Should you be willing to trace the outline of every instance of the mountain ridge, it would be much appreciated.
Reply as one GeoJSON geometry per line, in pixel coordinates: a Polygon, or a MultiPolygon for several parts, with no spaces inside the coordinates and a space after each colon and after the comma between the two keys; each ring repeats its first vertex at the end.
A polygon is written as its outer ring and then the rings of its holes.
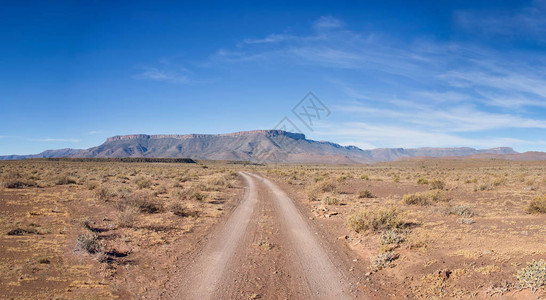
{"type": "Polygon", "coordinates": [[[32,155],[12,155],[0,156],[0,160],[8,160],[34,158],[79,157],[84,158],[97,157],[114,158],[127,157],[184,158],[218,160],[238,160],[256,162],[289,163],[368,163],[399,160],[404,158],[419,157],[468,157],[484,155],[489,155],[499,158],[517,159],[538,157],[542,159],[542,154],[525,155],[515,151],[509,147],[499,147],[488,149],[476,149],[468,147],[446,148],[425,147],[419,148],[392,148],[362,149],[355,146],[345,146],[327,141],[318,141],[307,139],[304,134],[272,129],[273,130],[261,130],[243,131],[219,134],[158,134],[154,135],[142,134],[118,135],[107,138],[103,144],[86,149],[69,149],[47,150],[41,153],[32,155]]]}

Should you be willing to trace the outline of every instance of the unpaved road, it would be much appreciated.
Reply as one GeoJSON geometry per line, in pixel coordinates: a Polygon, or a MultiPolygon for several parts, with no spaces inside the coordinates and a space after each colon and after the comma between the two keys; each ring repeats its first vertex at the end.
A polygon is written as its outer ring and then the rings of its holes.
{"type": "Polygon", "coordinates": [[[220,224],[208,239],[205,245],[185,270],[181,270],[173,297],[180,299],[252,299],[256,298],[273,299],[345,299],[357,296],[351,290],[351,284],[344,273],[339,270],[326,248],[289,197],[272,182],[260,176],[245,172],[240,172],[247,186],[244,198],[224,224],[220,224]]]}

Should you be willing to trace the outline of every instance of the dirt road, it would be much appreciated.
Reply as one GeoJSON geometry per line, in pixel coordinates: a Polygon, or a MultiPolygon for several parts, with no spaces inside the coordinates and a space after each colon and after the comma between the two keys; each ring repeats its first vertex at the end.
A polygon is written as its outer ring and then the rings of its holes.
{"type": "Polygon", "coordinates": [[[350,284],[343,272],[338,269],[320,240],[289,197],[272,182],[255,174],[241,172],[246,188],[244,199],[223,224],[219,225],[186,270],[181,271],[177,286],[177,292],[172,295],[181,299],[251,299],[255,298],[278,299],[344,299],[354,297],[350,290],[350,284]]]}

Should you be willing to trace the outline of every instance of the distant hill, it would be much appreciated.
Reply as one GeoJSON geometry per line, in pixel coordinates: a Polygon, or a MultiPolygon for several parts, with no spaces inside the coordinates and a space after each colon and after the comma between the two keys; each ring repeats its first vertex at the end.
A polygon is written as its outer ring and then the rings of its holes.
{"type": "Polygon", "coordinates": [[[82,158],[111,158],[134,157],[163,158],[183,158],[217,160],[233,160],[259,162],[294,163],[370,163],[382,161],[392,161],[403,158],[420,157],[483,157],[480,155],[492,155],[496,158],[503,158],[512,159],[516,157],[535,159],[544,159],[543,152],[533,155],[519,154],[512,149],[505,147],[479,150],[472,148],[418,148],[414,149],[394,148],[384,148],[368,150],[364,150],[354,146],[346,146],[324,141],[317,141],[306,139],[305,135],[278,130],[256,130],[224,134],[153,135],[144,134],[117,136],[109,138],[101,145],[87,149],[70,149],[50,150],[34,155],[20,155],[0,156],[0,160],[7,160],[33,158],[75,157],[82,158]]]}

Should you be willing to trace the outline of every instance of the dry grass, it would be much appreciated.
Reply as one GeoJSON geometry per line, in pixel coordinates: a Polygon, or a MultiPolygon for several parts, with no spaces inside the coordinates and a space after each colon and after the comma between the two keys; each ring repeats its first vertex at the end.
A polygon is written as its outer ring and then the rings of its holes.
{"type": "Polygon", "coordinates": [[[544,196],[537,197],[535,198],[531,201],[526,209],[527,212],[533,214],[537,213],[546,214],[546,195],[542,195],[544,196]]]}
{"type": "Polygon", "coordinates": [[[371,232],[401,227],[403,223],[400,218],[400,215],[398,211],[394,206],[389,208],[385,208],[369,209],[363,208],[353,212],[347,219],[346,222],[347,226],[352,230],[358,233],[362,233],[367,231],[371,232]]]}
{"type": "Polygon", "coordinates": [[[432,191],[422,192],[411,194],[407,194],[403,196],[402,202],[407,205],[422,205],[420,206],[432,205],[438,202],[447,202],[450,200],[445,192],[438,190],[434,190],[432,191]]]}

